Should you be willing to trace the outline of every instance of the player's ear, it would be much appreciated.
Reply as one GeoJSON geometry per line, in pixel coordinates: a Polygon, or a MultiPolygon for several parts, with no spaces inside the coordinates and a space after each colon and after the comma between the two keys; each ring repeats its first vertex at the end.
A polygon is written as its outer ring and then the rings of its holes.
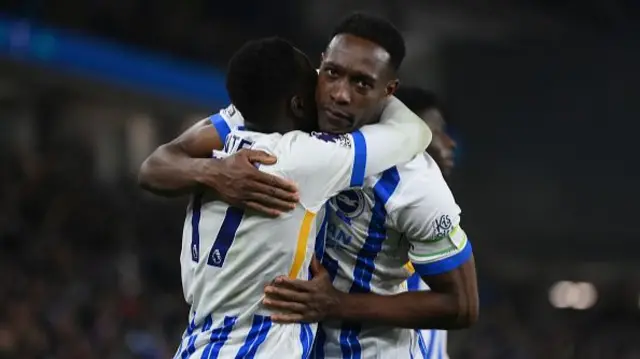
{"type": "Polygon", "coordinates": [[[291,111],[296,118],[300,118],[304,117],[305,112],[304,111],[304,105],[303,101],[301,97],[297,95],[296,95],[291,98],[289,106],[291,111]]]}
{"type": "Polygon", "coordinates": [[[385,89],[386,95],[388,97],[394,95],[398,88],[400,84],[399,80],[397,79],[395,79],[388,82],[385,89]]]}

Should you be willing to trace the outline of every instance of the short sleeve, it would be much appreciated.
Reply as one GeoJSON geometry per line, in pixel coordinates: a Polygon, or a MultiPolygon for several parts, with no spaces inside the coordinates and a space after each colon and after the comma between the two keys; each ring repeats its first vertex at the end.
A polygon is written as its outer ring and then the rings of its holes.
{"type": "Polygon", "coordinates": [[[209,122],[210,120],[212,126],[214,126],[222,142],[233,129],[242,129],[244,126],[244,119],[239,111],[233,105],[229,105],[229,106],[219,111],[220,112],[209,117],[209,122]]]}
{"type": "Polygon", "coordinates": [[[285,177],[290,179],[298,185],[301,198],[301,204],[310,211],[317,212],[328,199],[340,191],[353,186],[361,185],[366,171],[366,143],[358,138],[358,134],[352,134],[336,135],[321,133],[308,134],[300,131],[294,131],[284,135],[273,154],[279,159],[274,167],[285,177]]]}
{"type": "Polygon", "coordinates": [[[430,134],[410,133],[416,121],[408,119],[409,125],[396,125],[393,120],[369,126],[367,132],[365,129],[348,134],[339,135],[317,132],[310,134],[299,131],[294,131],[284,135],[279,150],[274,154],[278,159],[278,163],[284,166],[284,174],[298,184],[302,203],[309,210],[315,212],[331,197],[348,188],[362,186],[365,177],[379,173],[400,163],[410,160],[430,140],[430,134]],[[384,129],[388,129],[387,136],[383,142],[384,129]],[[405,136],[398,135],[403,132],[405,136]]]}
{"type": "Polygon", "coordinates": [[[460,225],[460,215],[461,211],[435,162],[429,156],[419,158],[411,165],[418,167],[411,170],[414,175],[410,178],[411,184],[405,187],[395,200],[394,206],[390,215],[396,228],[409,243],[409,258],[415,269],[422,276],[441,274],[452,270],[460,266],[471,257],[472,249],[466,234],[460,225]]]}

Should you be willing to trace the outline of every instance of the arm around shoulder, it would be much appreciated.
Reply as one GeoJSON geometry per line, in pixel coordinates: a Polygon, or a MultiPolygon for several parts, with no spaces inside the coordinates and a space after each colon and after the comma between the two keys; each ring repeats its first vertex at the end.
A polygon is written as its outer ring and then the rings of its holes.
{"type": "Polygon", "coordinates": [[[146,190],[162,196],[175,196],[187,193],[197,187],[202,171],[210,171],[217,166],[216,161],[209,159],[213,150],[222,148],[222,144],[215,128],[211,126],[208,118],[198,122],[175,139],[158,147],[142,164],[138,176],[139,185],[146,190]]]}

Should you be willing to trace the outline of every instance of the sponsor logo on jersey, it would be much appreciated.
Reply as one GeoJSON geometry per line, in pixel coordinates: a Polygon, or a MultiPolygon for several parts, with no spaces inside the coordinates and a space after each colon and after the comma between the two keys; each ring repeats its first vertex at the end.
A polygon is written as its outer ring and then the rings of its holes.
{"type": "Polygon", "coordinates": [[[450,215],[441,215],[439,218],[434,221],[433,225],[438,237],[442,237],[448,235],[452,228],[452,222],[449,216],[450,215]]]}
{"type": "Polygon", "coordinates": [[[351,143],[350,136],[343,134],[332,134],[324,132],[319,132],[313,131],[311,135],[323,141],[328,142],[336,143],[343,147],[351,147],[351,143]]]}
{"type": "Polygon", "coordinates": [[[333,248],[346,247],[352,242],[353,238],[347,231],[342,229],[340,225],[331,221],[327,224],[326,241],[326,248],[333,248]]]}
{"type": "Polygon", "coordinates": [[[339,211],[343,215],[348,218],[353,218],[357,217],[361,215],[364,209],[364,197],[361,191],[357,190],[350,190],[341,192],[337,195],[332,198],[332,203],[339,211]]]}

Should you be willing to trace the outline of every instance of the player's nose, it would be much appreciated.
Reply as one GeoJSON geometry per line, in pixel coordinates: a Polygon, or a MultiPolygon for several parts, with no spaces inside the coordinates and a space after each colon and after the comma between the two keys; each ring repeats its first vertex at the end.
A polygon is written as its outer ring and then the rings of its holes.
{"type": "Polygon", "coordinates": [[[331,100],[335,103],[341,105],[346,105],[350,104],[351,100],[351,96],[350,89],[346,81],[337,81],[332,88],[330,94],[331,100]]]}

